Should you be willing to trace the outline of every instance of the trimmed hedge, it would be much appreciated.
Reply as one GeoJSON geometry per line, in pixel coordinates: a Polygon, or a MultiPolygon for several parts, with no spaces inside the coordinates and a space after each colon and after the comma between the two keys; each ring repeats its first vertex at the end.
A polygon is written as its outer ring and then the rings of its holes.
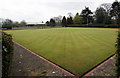
{"type": "Polygon", "coordinates": [[[108,25],[104,24],[88,24],[90,25],[84,24],[71,24],[73,25],[68,25],[65,27],[92,27],[105,28],[119,28],[119,25],[113,24],[108,25]]]}
{"type": "Polygon", "coordinates": [[[6,32],[2,32],[2,78],[8,78],[8,76],[10,72],[10,67],[13,54],[13,47],[12,36],[9,34],[4,33],[6,32]]]}
{"type": "Polygon", "coordinates": [[[120,30],[118,33],[117,44],[116,48],[117,46],[116,54],[116,62],[117,70],[116,68],[117,73],[117,77],[120,77],[120,30]]]}
{"type": "Polygon", "coordinates": [[[4,26],[3,24],[2,29],[12,29],[12,26],[4,26]]]}

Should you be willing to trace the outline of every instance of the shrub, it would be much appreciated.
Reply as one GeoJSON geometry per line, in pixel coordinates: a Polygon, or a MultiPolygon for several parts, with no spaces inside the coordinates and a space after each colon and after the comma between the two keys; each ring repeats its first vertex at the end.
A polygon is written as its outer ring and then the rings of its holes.
{"type": "Polygon", "coordinates": [[[116,24],[108,24],[110,25],[102,24],[87,24],[89,25],[85,24],[70,24],[72,25],[67,25],[67,27],[92,27],[105,28],[117,28],[120,27],[116,24]]]}
{"type": "Polygon", "coordinates": [[[3,24],[2,28],[5,29],[12,29],[12,26],[4,26],[3,24]]]}
{"type": "Polygon", "coordinates": [[[2,32],[2,77],[4,78],[8,78],[8,76],[10,72],[10,67],[13,54],[13,47],[12,36],[9,34],[5,34],[7,33],[2,32]]]}
{"type": "Polygon", "coordinates": [[[116,58],[116,62],[117,70],[116,68],[117,73],[117,77],[118,75],[120,78],[120,31],[118,32],[117,45],[116,58]]]}

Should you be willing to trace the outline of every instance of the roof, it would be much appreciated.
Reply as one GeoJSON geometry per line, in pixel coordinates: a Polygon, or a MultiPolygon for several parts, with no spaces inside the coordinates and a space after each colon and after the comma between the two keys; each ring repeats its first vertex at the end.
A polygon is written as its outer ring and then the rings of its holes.
{"type": "Polygon", "coordinates": [[[26,24],[44,24],[46,23],[42,23],[34,22],[30,22],[26,24]]]}

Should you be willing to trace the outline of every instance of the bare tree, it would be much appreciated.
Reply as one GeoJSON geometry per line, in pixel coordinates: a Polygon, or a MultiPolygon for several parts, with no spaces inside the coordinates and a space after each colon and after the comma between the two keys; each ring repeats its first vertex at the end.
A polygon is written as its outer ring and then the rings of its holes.
{"type": "Polygon", "coordinates": [[[60,25],[62,20],[62,16],[60,15],[56,17],[53,17],[53,18],[58,25],[60,25]]]}
{"type": "Polygon", "coordinates": [[[99,6],[105,9],[107,13],[110,13],[112,5],[111,3],[104,3],[99,6]]]}
{"type": "Polygon", "coordinates": [[[74,16],[70,11],[68,14],[69,17],[73,17],[74,16]]]}
{"type": "Polygon", "coordinates": [[[113,23],[111,21],[111,17],[110,12],[112,9],[112,4],[110,3],[104,3],[99,6],[103,8],[104,8],[106,12],[105,13],[105,18],[104,22],[107,24],[113,23]]]}

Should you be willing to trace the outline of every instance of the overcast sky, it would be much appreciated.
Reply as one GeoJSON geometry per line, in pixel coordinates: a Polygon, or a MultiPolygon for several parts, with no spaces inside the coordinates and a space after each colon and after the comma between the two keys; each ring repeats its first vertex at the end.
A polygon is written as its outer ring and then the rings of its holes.
{"type": "Polygon", "coordinates": [[[95,11],[98,6],[103,3],[112,3],[116,0],[0,0],[0,18],[6,19],[7,18],[11,19],[15,21],[19,21],[24,20],[28,22],[39,22],[44,21],[44,22],[48,20],[53,17],[61,15],[63,16],[63,15],[67,16],[67,13],[71,12],[74,16],[77,12],[80,13],[82,9],[84,9],[85,6],[89,7],[92,11],[95,11]]]}

